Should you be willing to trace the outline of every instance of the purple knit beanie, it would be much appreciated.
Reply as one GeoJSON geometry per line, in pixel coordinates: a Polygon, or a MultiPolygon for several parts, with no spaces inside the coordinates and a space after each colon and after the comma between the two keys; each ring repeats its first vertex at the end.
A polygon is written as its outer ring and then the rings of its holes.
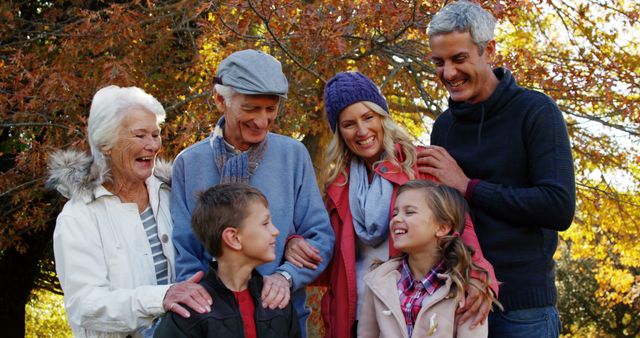
{"type": "Polygon", "coordinates": [[[342,72],[337,74],[331,79],[327,83],[324,90],[325,109],[330,128],[335,134],[339,115],[343,109],[352,104],[363,101],[369,101],[378,105],[388,113],[388,106],[378,87],[366,76],[358,72],[342,72]]]}

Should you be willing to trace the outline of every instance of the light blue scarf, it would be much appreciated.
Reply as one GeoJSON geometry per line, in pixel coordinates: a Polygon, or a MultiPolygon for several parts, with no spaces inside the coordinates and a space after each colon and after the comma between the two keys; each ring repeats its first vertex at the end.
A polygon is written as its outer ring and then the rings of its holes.
{"type": "Polygon", "coordinates": [[[349,203],[353,221],[355,233],[364,244],[374,247],[385,241],[388,236],[389,228],[389,213],[393,191],[393,187],[392,183],[381,177],[375,172],[371,183],[369,183],[366,165],[355,155],[350,164],[349,189],[349,203]]]}

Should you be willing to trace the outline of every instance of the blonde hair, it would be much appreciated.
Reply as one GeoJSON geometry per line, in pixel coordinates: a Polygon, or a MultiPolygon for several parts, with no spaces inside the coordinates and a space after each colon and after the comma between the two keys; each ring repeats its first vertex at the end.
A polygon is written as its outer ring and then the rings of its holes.
{"type": "MultiPolygon", "coordinates": [[[[400,168],[400,172],[406,172],[410,179],[416,178],[413,168],[417,160],[417,157],[415,149],[407,132],[396,124],[392,119],[388,112],[375,103],[368,101],[361,101],[366,107],[380,116],[382,120],[383,140],[383,147],[386,155],[385,160],[390,162],[400,168]],[[396,154],[395,145],[396,143],[400,144],[402,154],[400,154],[396,154]],[[403,159],[400,163],[398,155],[403,159]]],[[[341,173],[345,178],[344,185],[348,182],[349,178],[346,169],[352,159],[353,153],[346,145],[340,133],[338,126],[327,149],[325,163],[326,173],[325,173],[322,186],[327,186],[333,183],[341,173]]],[[[375,166],[382,161],[377,161],[374,165],[375,166]]]]}
{"type": "Polygon", "coordinates": [[[490,279],[488,271],[472,262],[473,248],[464,244],[460,236],[464,229],[469,208],[460,192],[451,187],[431,181],[423,180],[412,180],[399,187],[396,198],[404,192],[414,190],[420,191],[423,195],[427,205],[431,211],[435,223],[449,226],[451,230],[448,235],[438,238],[439,253],[443,260],[446,272],[450,276],[453,283],[450,294],[458,300],[464,296],[465,287],[474,287],[469,283],[471,270],[478,271],[485,276],[481,293],[499,307],[503,307],[488,290],[490,279]]]}

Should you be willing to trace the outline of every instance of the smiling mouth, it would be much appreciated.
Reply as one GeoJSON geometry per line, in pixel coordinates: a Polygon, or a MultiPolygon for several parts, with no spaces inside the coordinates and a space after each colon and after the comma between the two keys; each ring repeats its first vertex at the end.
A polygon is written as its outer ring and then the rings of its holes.
{"type": "Polygon", "coordinates": [[[144,157],[140,157],[136,159],[136,161],[143,162],[149,162],[153,160],[153,156],[142,156],[144,157]]]}
{"type": "Polygon", "coordinates": [[[357,140],[357,144],[361,145],[362,146],[367,146],[373,144],[374,140],[374,136],[372,136],[364,140],[358,141],[357,140]]]}
{"type": "Polygon", "coordinates": [[[447,81],[448,86],[454,88],[461,86],[466,83],[466,80],[458,80],[456,81],[447,81]]]}
{"type": "Polygon", "coordinates": [[[407,233],[407,230],[403,229],[394,229],[393,232],[394,235],[403,235],[407,233]]]}

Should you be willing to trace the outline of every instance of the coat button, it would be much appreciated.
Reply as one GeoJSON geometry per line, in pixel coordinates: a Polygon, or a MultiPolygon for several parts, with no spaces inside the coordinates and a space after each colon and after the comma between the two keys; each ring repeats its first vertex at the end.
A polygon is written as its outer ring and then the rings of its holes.
{"type": "Polygon", "coordinates": [[[169,238],[167,234],[163,234],[161,237],[161,241],[164,243],[167,243],[169,240],[169,238]]]}
{"type": "Polygon", "coordinates": [[[380,169],[379,169],[381,173],[386,173],[388,170],[389,169],[385,166],[380,166],[380,169]]]}

